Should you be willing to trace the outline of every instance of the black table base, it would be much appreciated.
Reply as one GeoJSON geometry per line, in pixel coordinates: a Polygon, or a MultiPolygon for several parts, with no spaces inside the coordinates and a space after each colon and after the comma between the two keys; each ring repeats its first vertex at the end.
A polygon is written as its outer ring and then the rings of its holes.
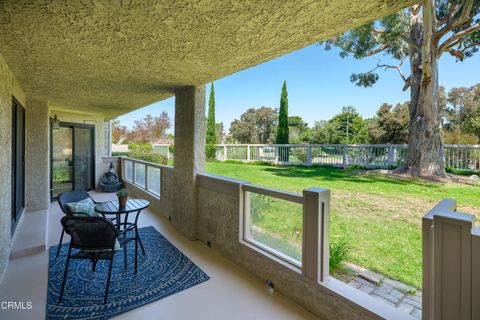
{"type": "Polygon", "coordinates": [[[130,241],[135,241],[135,274],[137,274],[138,268],[138,246],[139,244],[143,255],[145,255],[145,250],[140,238],[138,231],[138,219],[142,210],[150,206],[148,200],[136,199],[127,200],[126,206],[119,206],[119,202],[116,200],[102,203],[95,206],[95,211],[104,215],[116,215],[115,225],[120,235],[120,238],[127,239],[130,241]],[[128,218],[131,213],[135,214],[134,222],[129,222],[128,218]],[[134,236],[129,236],[129,232],[134,231],[134,236]],[[120,215],[124,215],[123,223],[120,215]]]}

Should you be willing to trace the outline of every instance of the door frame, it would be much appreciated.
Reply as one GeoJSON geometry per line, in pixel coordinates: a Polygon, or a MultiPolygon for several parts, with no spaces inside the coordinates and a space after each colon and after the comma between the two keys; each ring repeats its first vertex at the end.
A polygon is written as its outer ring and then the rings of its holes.
{"type": "Polygon", "coordinates": [[[11,125],[12,123],[11,146],[11,160],[12,165],[11,172],[11,223],[11,235],[12,237],[25,208],[25,149],[26,135],[25,137],[26,129],[26,111],[22,104],[14,97],[12,95],[12,118],[11,125]],[[22,183],[23,196],[21,205],[22,209],[17,213],[17,163],[17,155],[18,148],[17,141],[17,134],[18,126],[17,128],[18,118],[17,107],[23,108],[23,140],[21,154],[22,152],[22,163],[21,170],[23,171],[21,184],[22,183]]]}
{"type": "MultiPolygon", "coordinates": [[[[60,127],[68,128],[72,128],[72,163],[73,161],[72,170],[72,190],[75,190],[75,154],[76,150],[75,145],[75,128],[90,129],[91,131],[91,149],[92,155],[91,164],[92,168],[91,177],[93,186],[92,186],[86,190],[89,191],[95,189],[96,165],[96,125],[92,124],[79,123],[71,122],[60,122],[60,127]]],[[[51,202],[56,201],[58,198],[53,196],[53,131],[53,127],[50,123],[50,196],[51,202]]]]}

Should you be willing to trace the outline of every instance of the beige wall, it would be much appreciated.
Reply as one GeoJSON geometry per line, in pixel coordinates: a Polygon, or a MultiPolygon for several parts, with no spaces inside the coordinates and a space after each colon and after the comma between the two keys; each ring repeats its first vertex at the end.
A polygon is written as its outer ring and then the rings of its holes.
{"type": "Polygon", "coordinates": [[[47,210],[50,202],[49,195],[50,183],[50,165],[49,161],[50,157],[49,146],[49,118],[48,105],[45,101],[29,100],[26,113],[25,160],[25,199],[26,211],[32,211],[47,210]]]}
{"type": "Polygon", "coordinates": [[[48,210],[50,203],[50,130],[49,119],[50,115],[56,114],[61,121],[67,122],[91,124],[95,125],[96,144],[95,149],[96,162],[95,171],[95,185],[98,185],[99,180],[108,165],[104,165],[103,157],[109,154],[105,147],[108,142],[104,138],[108,131],[107,123],[101,115],[66,112],[56,108],[52,108],[47,101],[29,99],[16,80],[2,56],[0,54],[0,283],[6,268],[12,244],[11,239],[11,232],[12,152],[11,148],[12,130],[12,96],[25,108],[25,212],[48,210]]]}
{"type": "Polygon", "coordinates": [[[198,173],[204,172],[205,162],[205,86],[190,86],[176,90],[175,105],[175,164],[173,169],[175,177],[175,193],[172,194],[174,201],[174,213],[173,224],[184,234],[190,238],[194,239],[196,231],[197,190],[196,185],[196,178],[198,173]]]}
{"type": "Polygon", "coordinates": [[[12,131],[12,96],[15,96],[18,101],[26,108],[26,99],[24,93],[17,83],[13,75],[7,65],[2,55],[0,55],[0,281],[2,280],[6,267],[11,247],[11,193],[12,155],[11,145],[12,131]]]}

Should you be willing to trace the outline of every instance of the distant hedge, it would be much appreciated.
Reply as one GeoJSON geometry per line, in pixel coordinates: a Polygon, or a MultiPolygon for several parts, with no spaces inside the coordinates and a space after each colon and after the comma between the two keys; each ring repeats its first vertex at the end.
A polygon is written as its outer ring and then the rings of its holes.
{"type": "Polygon", "coordinates": [[[151,144],[128,144],[129,152],[112,152],[112,156],[126,156],[132,158],[150,162],[158,164],[165,165],[169,162],[166,156],[158,153],[155,153],[151,144]]]}
{"type": "Polygon", "coordinates": [[[127,152],[112,152],[112,156],[127,156],[130,154],[127,152]]]}

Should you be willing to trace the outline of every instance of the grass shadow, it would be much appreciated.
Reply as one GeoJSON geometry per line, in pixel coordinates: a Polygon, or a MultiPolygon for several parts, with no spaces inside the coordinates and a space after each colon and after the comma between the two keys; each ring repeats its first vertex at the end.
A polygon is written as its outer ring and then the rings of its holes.
{"type": "Polygon", "coordinates": [[[438,188],[435,184],[417,179],[398,179],[386,176],[388,175],[369,173],[357,172],[353,170],[322,166],[304,167],[306,166],[270,166],[261,169],[264,171],[280,177],[295,178],[307,178],[316,179],[324,181],[343,181],[355,183],[369,184],[382,183],[392,184],[401,186],[404,185],[415,185],[430,188],[438,188]]]}

